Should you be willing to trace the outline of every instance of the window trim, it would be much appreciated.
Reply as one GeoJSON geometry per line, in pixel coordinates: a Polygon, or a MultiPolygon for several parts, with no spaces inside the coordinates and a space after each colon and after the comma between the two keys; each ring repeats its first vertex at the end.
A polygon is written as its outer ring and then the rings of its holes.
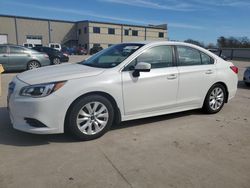
{"type": "MultiPolygon", "coordinates": [[[[125,65],[121,68],[121,72],[126,72],[135,71],[133,70],[129,70],[131,69],[127,68],[129,65],[130,64],[139,56],[145,52],[147,50],[149,50],[155,47],[164,46],[168,46],[172,48],[172,66],[166,67],[160,67],[163,68],[168,68],[177,67],[176,57],[175,52],[175,45],[161,44],[163,45],[158,45],[149,47],[145,49],[140,53],[137,55],[125,65]]],[[[153,68],[156,69],[161,69],[159,68],[153,68]]]]}
{"type": "Polygon", "coordinates": [[[215,59],[211,57],[211,56],[204,52],[200,51],[200,50],[189,46],[181,45],[174,45],[175,56],[176,60],[176,66],[180,67],[193,66],[208,65],[214,65],[215,63],[215,59]],[[184,47],[189,48],[195,50],[197,50],[199,52],[200,60],[201,60],[201,64],[189,65],[184,65],[180,64],[179,55],[177,48],[178,47],[184,47]],[[202,61],[201,53],[203,53],[208,56],[209,56],[213,63],[209,64],[203,64],[202,61]]]}

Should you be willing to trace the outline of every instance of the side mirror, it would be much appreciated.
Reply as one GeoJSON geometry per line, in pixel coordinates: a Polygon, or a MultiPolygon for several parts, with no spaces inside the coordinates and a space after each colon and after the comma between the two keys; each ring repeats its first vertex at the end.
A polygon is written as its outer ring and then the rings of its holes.
{"type": "Polygon", "coordinates": [[[139,77],[140,76],[140,72],[150,72],[151,68],[151,64],[143,62],[139,62],[139,64],[138,62],[134,69],[133,76],[135,77],[139,77]]]}

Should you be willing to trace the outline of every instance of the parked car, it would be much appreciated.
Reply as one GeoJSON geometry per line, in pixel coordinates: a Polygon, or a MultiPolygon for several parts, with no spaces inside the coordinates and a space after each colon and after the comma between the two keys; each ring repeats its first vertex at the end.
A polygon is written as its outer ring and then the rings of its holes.
{"type": "Polygon", "coordinates": [[[214,49],[208,49],[209,51],[215,54],[225,60],[228,60],[228,56],[227,58],[226,56],[222,54],[222,50],[217,48],[212,48],[214,49]]]}
{"type": "Polygon", "coordinates": [[[14,45],[0,45],[0,64],[2,64],[4,68],[4,70],[8,71],[27,70],[33,69],[38,67],[50,65],[50,61],[48,56],[47,54],[38,52],[31,49],[26,48],[22,46],[14,45]]]}
{"type": "Polygon", "coordinates": [[[249,86],[250,86],[250,67],[249,67],[245,70],[244,74],[243,79],[246,85],[249,86]]]}
{"type": "Polygon", "coordinates": [[[49,46],[51,48],[53,48],[59,51],[61,51],[62,48],[60,44],[58,43],[49,43],[48,47],[49,46]]]}
{"type": "Polygon", "coordinates": [[[15,129],[27,132],[41,134],[61,133],[68,131],[81,140],[90,140],[102,136],[114,124],[124,121],[195,109],[203,109],[206,113],[211,114],[219,112],[225,103],[235,96],[238,82],[237,74],[239,70],[231,62],[227,62],[210,52],[200,47],[191,44],[176,42],[159,41],[155,42],[125,43],[115,45],[102,51],[82,62],[74,64],[66,64],[18,74],[9,85],[8,103],[11,120],[15,129]]]}
{"type": "Polygon", "coordinates": [[[90,55],[92,55],[104,49],[100,46],[94,46],[94,47],[90,49],[90,55]]]}
{"type": "Polygon", "coordinates": [[[87,50],[85,48],[81,47],[77,47],[76,52],[77,55],[87,55],[87,50]]]}
{"type": "Polygon", "coordinates": [[[39,52],[43,52],[47,54],[48,55],[52,65],[53,63],[54,65],[59,64],[63,62],[68,62],[69,60],[68,54],[62,52],[54,49],[53,48],[45,47],[35,47],[32,49],[39,51],[39,52]]]}
{"type": "Polygon", "coordinates": [[[23,43],[23,46],[27,48],[31,48],[35,47],[35,45],[31,43],[23,43]]]}

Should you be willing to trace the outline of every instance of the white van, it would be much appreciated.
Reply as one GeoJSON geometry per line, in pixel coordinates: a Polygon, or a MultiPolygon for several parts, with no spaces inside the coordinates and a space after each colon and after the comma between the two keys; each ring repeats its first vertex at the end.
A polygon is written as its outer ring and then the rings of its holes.
{"type": "Polygon", "coordinates": [[[23,43],[23,46],[27,48],[31,48],[35,47],[35,45],[31,43],[23,43]]]}
{"type": "Polygon", "coordinates": [[[52,48],[57,49],[55,50],[61,51],[61,45],[58,43],[49,43],[49,47],[52,48]]]}

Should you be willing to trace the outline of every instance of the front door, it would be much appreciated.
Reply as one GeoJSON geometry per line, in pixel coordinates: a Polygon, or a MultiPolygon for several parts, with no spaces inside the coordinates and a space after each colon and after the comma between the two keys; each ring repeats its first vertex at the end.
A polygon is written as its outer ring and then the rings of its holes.
{"type": "Polygon", "coordinates": [[[173,48],[170,46],[157,46],[146,50],[129,64],[122,72],[122,81],[124,104],[125,115],[138,115],[147,113],[151,113],[163,111],[173,107],[176,105],[176,99],[178,87],[178,69],[174,66],[173,55],[173,48]],[[140,77],[135,77],[132,75],[133,71],[133,67],[140,62],[145,62],[151,64],[151,72],[140,72],[140,77]]]}

